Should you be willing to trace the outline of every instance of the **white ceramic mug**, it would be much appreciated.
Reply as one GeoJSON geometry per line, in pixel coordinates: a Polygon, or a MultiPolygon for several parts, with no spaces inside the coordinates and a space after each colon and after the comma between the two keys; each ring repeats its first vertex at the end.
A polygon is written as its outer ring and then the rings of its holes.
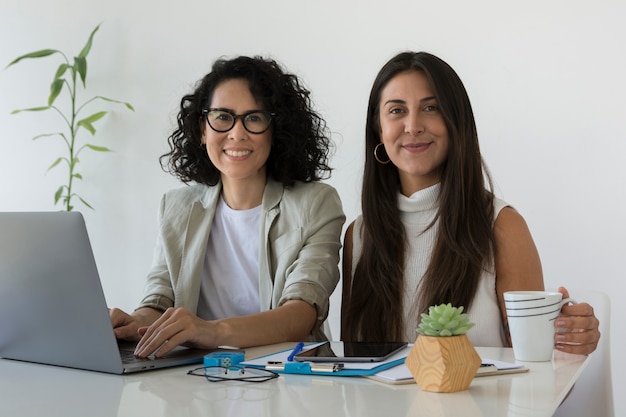
{"type": "Polygon", "coordinates": [[[576,303],[576,301],[570,298],[563,299],[561,292],[537,291],[512,291],[504,293],[504,297],[508,322],[514,353],[516,360],[537,362],[542,361],[551,361],[553,352],[555,331],[554,321],[559,316],[562,306],[568,303],[576,303]]]}

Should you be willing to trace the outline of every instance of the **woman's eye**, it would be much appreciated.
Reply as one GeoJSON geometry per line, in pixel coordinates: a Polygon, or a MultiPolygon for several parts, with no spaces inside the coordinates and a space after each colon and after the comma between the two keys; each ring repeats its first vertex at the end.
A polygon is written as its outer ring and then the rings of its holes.
{"type": "Polygon", "coordinates": [[[224,112],[216,112],[218,111],[209,113],[210,118],[214,120],[227,121],[231,120],[232,116],[228,113],[224,112]]]}
{"type": "Polygon", "coordinates": [[[438,109],[436,105],[428,105],[424,107],[424,111],[429,112],[433,112],[438,110],[438,109]]]}
{"type": "Polygon", "coordinates": [[[398,108],[392,108],[389,110],[389,114],[399,114],[403,112],[402,109],[398,108]]]}

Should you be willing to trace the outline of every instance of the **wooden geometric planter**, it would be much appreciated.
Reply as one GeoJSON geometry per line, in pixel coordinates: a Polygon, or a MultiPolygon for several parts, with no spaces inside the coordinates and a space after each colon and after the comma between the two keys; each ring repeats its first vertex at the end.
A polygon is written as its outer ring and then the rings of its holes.
{"type": "Polygon", "coordinates": [[[443,337],[424,336],[420,334],[417,339],[405,362],[410,371],[421,390],[436,392],[455,392],[467,389],[472,381],[481,363],[481,359],[465,334],[457,336],[443,337]]]}

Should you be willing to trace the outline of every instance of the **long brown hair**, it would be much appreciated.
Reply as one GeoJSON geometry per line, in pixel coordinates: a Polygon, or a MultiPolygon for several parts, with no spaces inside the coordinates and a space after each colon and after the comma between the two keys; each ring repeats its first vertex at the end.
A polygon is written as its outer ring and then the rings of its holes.
{"type": "Polygon", "coordinates": [[[481,157],[474,117],[468,95],[457,73],[439,57],[423,52],[405,52],[399,54],[386,63],[376,77],[370,94],[366,126],[365,164],[362,191],[363,227],[352,232],[361,234],[363,244],[361,256],[354,270],[350,296],[342,333],[345,340],[386,341],[402,340],[403,334],[403,300],[406,235],[396,200],[400,185],[398,169],[391,163],[382,165],[374,157],[374,149],[380,142],[379,104],[381,92],[390,80],[401,72],[416,70],[421,71],[426,75],[434,92],[448,131],[449,141],[449,153],[443,165],[437,215],[430,227],[437,221],[439,226],[430,263],[418,288],[418,315],[433,304],[450,303],[470,309],[482,270],[493,257],[493,199],[491,179],[481,157]]]}

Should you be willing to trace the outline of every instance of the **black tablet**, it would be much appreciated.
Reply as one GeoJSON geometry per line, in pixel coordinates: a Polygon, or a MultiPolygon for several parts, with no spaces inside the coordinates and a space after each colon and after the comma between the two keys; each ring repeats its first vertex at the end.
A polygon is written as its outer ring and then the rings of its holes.
{"type": "Polygon", "coordinates": [[[408,343],[402,342],[370,343],[369,342],[326,342],[318,346],[305,350],[295,356],[294,360],[298,361],[321,362],[377,362],[384,361],[392,355],[405,347],[408,343]]]}

